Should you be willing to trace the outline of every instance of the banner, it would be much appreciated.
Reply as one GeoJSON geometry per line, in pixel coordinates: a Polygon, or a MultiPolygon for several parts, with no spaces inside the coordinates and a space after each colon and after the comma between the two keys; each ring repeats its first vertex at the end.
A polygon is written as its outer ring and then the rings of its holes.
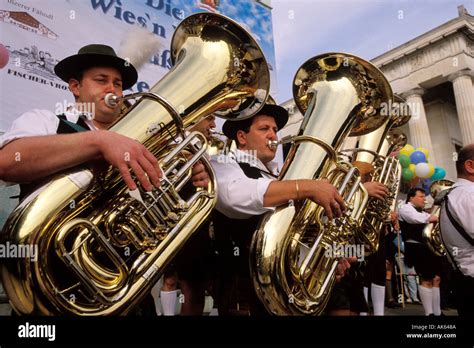
{"type": "Polygon", "coordinates": [[[66,57],[77,53],[78,49],[86,44],[97,43],[111,45],[118,53],[122,41],[134,26],[141,26],[158,37],[162,43],[161,47],[139,71],[138,82],[128,92],[149,90],[171,67],[169,47],[174,30],[181,20],[193,13],[208,11],[220,13],[234,19],[252,33],[263,50],[270,66],[272,86],[276,86],[274,67],[275,61],[271,14],[270,8],[255,0],[78,0],[4,0],[0,6],[0,43],[8,50],[8,63],[0,71],[0,102],[2,106],[0,117],[0,134],[8,129],[12,121],[26,111],[36,108],[62,112],[67,104],[75,101],[66,84],[54,74],[54,67],[56,63],[66,57]]]}

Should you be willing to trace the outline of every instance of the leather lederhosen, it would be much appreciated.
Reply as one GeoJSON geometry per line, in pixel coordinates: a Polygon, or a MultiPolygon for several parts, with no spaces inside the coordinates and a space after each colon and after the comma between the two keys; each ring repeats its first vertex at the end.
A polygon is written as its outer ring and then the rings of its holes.
{"type": "MultiPolygon", "coordinates": [[[[251,241],[262,215],[257,215],[247,219],[233,219],[226,216],[216,210],[213,214],[213,219],[215,235],[215,242],[217,254],[216,297],[218,307],[219,315],[266,315],[267,313],[257,296],[254,289],[250,273],[249,262],[249,252],[251,241]]],[[[245,175],[250,178],[255,179],[262,178],[262,171],[245,163],[238,163],[245,175]]]]}

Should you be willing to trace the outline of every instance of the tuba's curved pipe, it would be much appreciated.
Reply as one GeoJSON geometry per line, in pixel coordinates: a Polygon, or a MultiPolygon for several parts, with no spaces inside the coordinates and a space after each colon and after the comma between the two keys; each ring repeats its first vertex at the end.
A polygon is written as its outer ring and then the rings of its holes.
{"type": "Polygon", "coordinates": [[[279,207],[275,211],[264,216],[253,238],[251,246],[251,270],[257,294],[269,312],[278,315],[316,315],[323,311],[335,280],[335,270],[341,255],[332,246],[355,243],[353,229],[360,225],[368,197],[365,189],[361,184],[357,169],[346,163],[337,161],[337,153],[343,141],[349,134],[356,135],[365,134],[381,126],[386,120],[379,116],[382,105],[392,98],[392,92],[388,82],[380,71],[370,63],[353,55],[338,53],[329,53],[309,59],[297,72],[294,81],[294,99],[301,112],[305,115],[298,136],[284,140],[293,143],[279,178],[283,180],[328,178],[337,188],[348,204],[349,210],[346,215],[335,220],[334,225],[325,221],[323,209],[314,202],[307,200],[279,207]]]}
{"type": "MultiPolygon", "coordinates": [[[[428,247],[435,255],[440,256],[446,256],[446,250],[441,237],[440,230],[440,226],[439,222],[437,223],[431,223],[426,226],[422,232],[422,236],[424,241],[428,247]]],[[[450,188],[454,185],[454,181],[443,179],[434,181],[430,186],[430,194],[434,200],[433,208],[431,214],[436,216],[439,218],[441,208],[439,196],[440,193],[450,188]]]]}
{"type": "MultiPolygon", "coordinates": [[[[203,222],[215,205],[216,184],[212,168],[204,155],[206,140],[200,133],[194,133],[179,142],[177,135],[183,134],[185,127],[214,112],[227,119],[241,119],[251,116],[263,105],[269,91],[269,72],[263,53],[253,38],[235,22],[219,14],[199,13],[184,19],[174,33],[171,46],[173,69],[133,105],[127,105],[122,116],[109,129],[138,141],[157,157],[163,172],[161,187],[150,192],[140,189],[129,193],[117,169],[110,167],[99,175],[86,165],[57,175],[45,185],[27,197],[12,213],[5,224],[3,236],[16,245],[37,245],[39,250],[38,260],[3,260],[1,267],[2,282],[14,309],[18,314],[41,314],[106,315],[125,314],[144,298],[171,260],[203,222]],[[208,188],[186,193],[182,188],[190,182],[192,165],[202,160],[209,173],[210,181],[208,188]]],[[[108,96],[109,102],[120,102],[114,96],[108,96]]]]}
{"type": "Polygon", "coordinates": [[[411,117],[411,112],[409,107],[405,100],[396,94],[393,103],[391,101],[386,105],[384,115],[386,120],[382,126],[376,130],[368,134],[361,136],[356,149],[347,149],[340,151],[345,154],[351,154],[351,162],[364,162],[372,165],[374,169],[371,180],[382,183],[387,186],[389,192],[384,202],[374,198],[369,199],[367,210],[361,227],[358,231],[360,240],[364,240],[366,254],[372,253],[378,250],[380,235],[384,225],[390,222],[390,212],[394,210],[401,180],[402,168],[399,162],[395,157],[391,157],[390,153],[400,148],[406,144],[406,136],[400,133],[397,129],[408,122],[411,117]]]}

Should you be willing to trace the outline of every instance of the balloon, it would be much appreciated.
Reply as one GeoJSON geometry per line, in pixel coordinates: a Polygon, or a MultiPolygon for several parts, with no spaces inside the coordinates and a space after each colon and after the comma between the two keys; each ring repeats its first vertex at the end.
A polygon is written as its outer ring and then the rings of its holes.
{"type": "Polygon", "coordinates": [[[416,173],[416,165],[411,163],[411,165],[410,163],[408,167],[415,175],[416,173]]]}
{"type": "Polygon", "coordinates": [[[430,187],[433,181],[429,178],[424,180],[424,187],[426,187],[426,195],[430,194],[430,187]]]}
{"type": "Polygon", "coordinates": [[[411,163],[410,160],[409,156],[400,154],[398,157],[398,159],[403,168],[407,168],[410,164],[411,163]]]}
{"type": "Polygon", "coordinates": [[[435,167],[432,164],[428,163],[427,163],[430,169],[428,176],[428,178],[431,178],[435,171],[435,167]]]}
{"type": "Polygon", "coordinates": [[[402,177],[404,181],[408,181],[412,180],[414,176],[414,172],[412,171],[408,168],[403,168],[402,173],[402,177]]]}
{"type": "Polygon", "coordinates": [[[400,150],[400,154],[401,154],[405,155],[410,156],[415,150],[413,146],[409,144],[407,144],[400,150]]]}
{"type": "Polygon", "coordinates": [[[431,170],[428,164],[426,163],[417,163],[416,166],[415,172],[418,177],[423,178],[428,178],[429,176],[430,170],[431,170]]]}
{"type": "Polygon", "coordinates": [[[7,64],[9,60],[9,53],[5,46],[2,44],[0,44],[0,69],[4,68],[7,64]]]}
{"type": "Polygon", "coordinates": [[[420,151],[415,151],[410,155],[410,159],[413,164],[423,163],[427,162],[426,159],[426,157],[424,153],[420,151]]]}
{"type": "Polygon", "coordinates": [[[430,179],[434,181],[443,179],[445,177],[446,173],[445,169],[441,168],[443,167],[436,166],[433,174],[430,179]]]}
{"type": "Polygon", "coordinates": [[[425,157],[427,161],[429,157],[429,150],[425,148],[423,148],[419,147],[421,148],[416,148],[415,152],[416,151],[419,151],[425,154],[425,157]]]}

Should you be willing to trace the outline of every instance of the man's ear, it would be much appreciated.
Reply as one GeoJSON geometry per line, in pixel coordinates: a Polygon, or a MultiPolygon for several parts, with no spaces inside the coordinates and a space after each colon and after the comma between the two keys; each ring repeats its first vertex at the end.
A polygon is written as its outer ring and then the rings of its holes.
{"type": "Polygon", "coordinates": [[[471,175],[474,175],[474,160],[468,160],[464,162],[464,167],[465,171],[471,175]]]}
{"type": "Polygon", "coordinates": [[[77,80],[73,78],[72,77],[69,81],[69,90],[72,92],[76,99],[79,97],[79,88],[80,82],[77,80]]]}
{"type": "Polygon", "coordinates": [[[241,146],[245,146],[246,144],[246,133],[242,130],[238,130],[236,134],[237,139],[237,143],[241,146]]]}

